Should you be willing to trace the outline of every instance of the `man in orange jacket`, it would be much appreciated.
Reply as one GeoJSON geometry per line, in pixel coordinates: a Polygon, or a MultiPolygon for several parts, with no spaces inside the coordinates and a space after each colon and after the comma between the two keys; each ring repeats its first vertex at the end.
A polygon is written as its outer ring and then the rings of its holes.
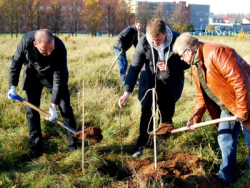
{"type": "MultiPolygon", "coordinates": [[[[187,124],[190,130],[195,130],[189,126],[200,122],[202,117],[207,109],[213,119],[234,116],[236,117],[236,122],[232,121],[220,123],[218,129],[218,140],[222,153],[222,163],[220,167],[220,170],[216,175],[218,179],[225,183],[232,183],[235,181],[236,165],[237,141],[241,126],[243,130],[246,142],[249,149],[250,149],[250,120],[249,116],[250,106],[250,67],[244,59],[238,55],[234,49],[224,45],[209,43],[203,43],[189,33],[182,33],[177,39],[174,45],[174,53],[179,54],[181,57],[187,64],[192,65],[192,72],[196,83],[197,91],[195,106],[191,117],[187,124]]],[[[249,153],[248,160],[250,169],[250,151],[249,153]]]]}

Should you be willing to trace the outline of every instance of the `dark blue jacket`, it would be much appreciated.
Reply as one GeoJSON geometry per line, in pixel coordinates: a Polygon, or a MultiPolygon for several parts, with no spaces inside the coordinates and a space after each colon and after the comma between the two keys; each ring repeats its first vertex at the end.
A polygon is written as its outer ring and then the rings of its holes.
{"type": "Polygon", "coordinates": [[[133,25],[130,26],[126,28],[119,34],[117,39],[114,45],[114,47],[122,51],[127,51],[133,44],[135,48],[138,42],[138,32],[135,26],[133,25]]]}

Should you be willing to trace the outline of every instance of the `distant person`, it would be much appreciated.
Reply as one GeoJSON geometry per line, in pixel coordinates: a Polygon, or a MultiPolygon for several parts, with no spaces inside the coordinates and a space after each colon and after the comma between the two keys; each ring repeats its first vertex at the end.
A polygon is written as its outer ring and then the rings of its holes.
{"type": "MultiPolygon", "coordinates": [[[[70,96],[68,86],[67,51],[62,41],[57,36],[53,36],[52,32],[46,29],[42,29],[29,32],[23,36],[12,59],[12,61],[9,72],[9,91],[7,95],[8,99],[12,99],[9,94],[16,95],[16,86],[18,85],[20,72],[23,64],[24,64],[24,71],[22,85],[22,89],[26,91],[26,100],[34,105],[39,107],[43,87],[46,87],[52,95],[50,100],[51,104],[49,108],[49,114],[52,116],[47,120],[52,121],[57,117],[57,107],[58,107],[65,123],[74,129],[75,129],[75,119],[73,114],[73,110],[70,104],[70,96]]],[[[40,120],[40,116],[38,112],[27,106],[26,107],[26,116],[27,118],[31,144],[30,159],[35,159],[42,155],[43,151],[42,142],[42,137],[40,120]]],[[[71,152],[77,149],[76,140],[71,133],[67,131],[68,146],[71,152]]]]}
{"type": "Polygon", "coordinates": [[[183,90],[184,80],[184,70],[189,68],[190,66],[180,59],[178,55],[173,54],[173,45],[177,36],[179,36],[179,33],[170,30],[165,24],[165,22],[158,18],[153,18],[148,23],[146,29],[147,33],[140,39],[138,44],[136,47],[123,90],[124,94],[120,98],[118,103],[120,108],[124,108],[124,104],[129,98],[129,96],[132,92],[136,83],[137,78],[140,72],[140,78],[138,98],[142,101],[140,125],[140,134],[134,151],[133,157],[140,157],[142,154],[142,150],[148,141],[149,136],[148,131],[149,121],[150,123],[149,131],[152,131],[153,127],[152,114],[152,93],[151,91],[146,94],[148,89],[156,88],[157,98],[157,102],[161,115],[162,123],[168,123],[172,124],[172,119],[175,109],[175,104],[179,99],[183,90]]]}
{"type": "Polygon", "coordinates": [[[128,63],[126,55],[126,52],[133,44],[135,48],[138,42],[138,31],[141,30],[142,26],[142,22],[138,20],[138,21],[135,22],[135,24],[128,27],[123,30],[118,36],[116,41],[114,45],[114,51],[117,58],[122,51],[122,53],[118,59],[117,61],[120,75],[120,78],[122,82],[125,82],[128,63]]]}
{"type": "MultiPolygon", "coordinates": [[[[200,42],[197,38],[188,33],[182,33],[177,39],[174,45],[174,53],[178,54],[186,63],[192,66],[192,73],[194,77],[197,89],[196,100],[192,115],[187,124],[190,130],[195,130],[189,126],[200,122],[202,117],[207,109],[213,119],[235,116],[237,121],[232,121],[219,123],[218,132],[218,141],[222,154],[222,163],[216,177],[225,183],[230,184],[235,181],[236,167],[237,143],[238,137],[241,127],[242,127],[247,145],[250,150],[250,120],[249,116],[250,106],[250,66],[234,49],[224,45],[200,42]]],[[[250,167],[250,151],[248,157],[249,169],[250,167]]]]}

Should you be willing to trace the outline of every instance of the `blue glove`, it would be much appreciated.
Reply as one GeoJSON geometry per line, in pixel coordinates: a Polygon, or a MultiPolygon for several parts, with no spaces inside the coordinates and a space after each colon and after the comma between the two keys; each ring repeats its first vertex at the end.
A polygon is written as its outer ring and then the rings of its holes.
{"type": "Polygon", "coordinates": [[[50,118],[46,117],[45,119],[49,121],[52,121],[56,118],[58,118],[57,111],[56,112],[56,107],[54,108],[50,106],[49,109],[49,114],[52,116],[50,118]]]}
{"type": "Polygon", "coordinates": [[[11,95],[13,95],[13,96],[17,96],[17,94],[16,94],[16,89],[15,86],[12,86],[9,89],[8,93],[7,94],[8,99],[10,99],[13,100],[14,98],[11,97],[11,95]],[[10,94],[12,94],[10,95],[10,94]]]}

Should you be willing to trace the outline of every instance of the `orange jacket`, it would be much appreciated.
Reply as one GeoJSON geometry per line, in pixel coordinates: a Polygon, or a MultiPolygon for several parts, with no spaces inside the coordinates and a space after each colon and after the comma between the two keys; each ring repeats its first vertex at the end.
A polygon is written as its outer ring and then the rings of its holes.
{"type": "MultiPolygon", "coordinates": [[[[250,104],[250,65],[248,65],[246,61],[237,54],[234,49],[224,45],[215,44],[211,43],[202,43],[200,42],[198,46],[197,57],[202,63],[201,67],[202,67],[204,77],[207,85],[210,89],[217,97],[232,113],[234,115],[245,118],[249,118],[243,122],[243,126],[250,132],[250,120],[249,116],[250,104]]],[[[195,81],[197,89],[197,93],[195,105],[192,115],[190,119],[195,123],[199,123],[203,115],[207,109],[213,120],[214,119],[220,118],[220,108],[208,97],[204,94],[200,84],[196,65],[192,65],[192,71],[195,81]]]]}

